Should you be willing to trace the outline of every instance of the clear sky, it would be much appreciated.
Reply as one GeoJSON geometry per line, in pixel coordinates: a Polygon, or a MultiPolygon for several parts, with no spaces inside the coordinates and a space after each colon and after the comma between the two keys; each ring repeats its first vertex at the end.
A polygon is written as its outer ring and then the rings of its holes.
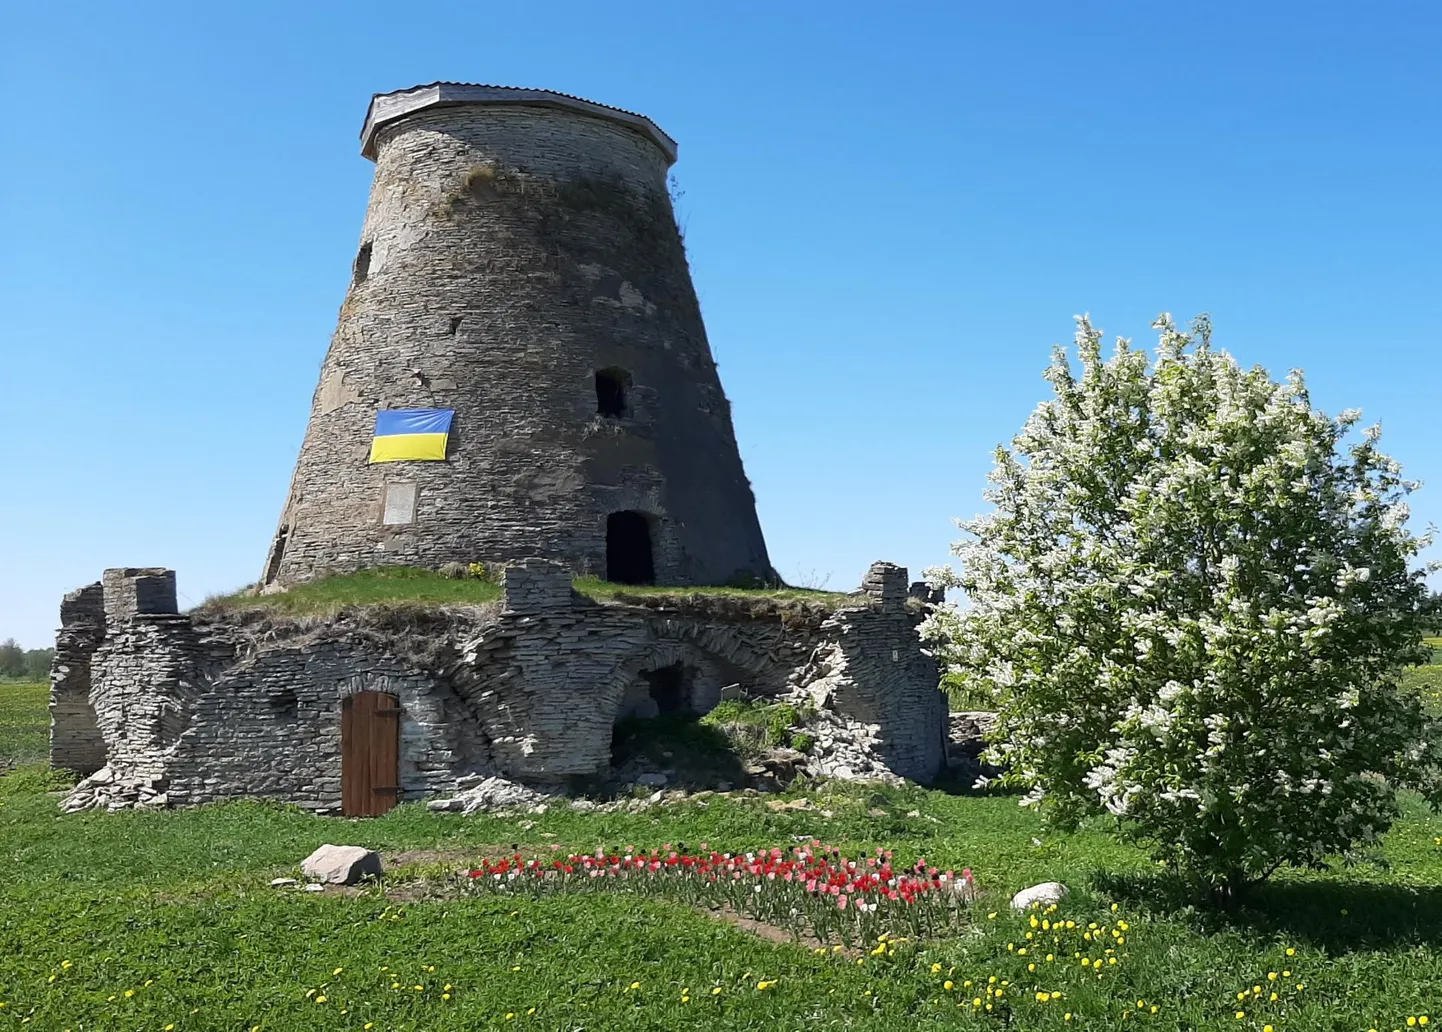
{"type": "Polygon", "coordinates": [[[955,517],[977,513],[993,446],[1011,436],[1047,390],[1040,376],[1052,344],[1070,339],[1073,314],[1088,310],[1103,329],[1149,343],[1154,315],[1212,313],[1218,345],[1279,375],[1300,365],[1325,410],[1361,407],[1409,474],[1433,483],[1415,496],[1414,523],[1442,522],[1442,133],[1442,5],[1435,2],[987,3],[335,3],[78,3],[8,0],[0,43],[0,381],[5,470],[0,507],[0,635],[37,648],[51,641],[61,595],[115,565],[173,566],[185,603],[256,580],[276,524],[358,238],[372,169],[356,139],[370,95],[440,79],[544,87],[647,113],[680,143],[681,213],[696,283],[774,564],[791,581],[849,589],[875,558],[921,567],[946,560],[955,517]]]}

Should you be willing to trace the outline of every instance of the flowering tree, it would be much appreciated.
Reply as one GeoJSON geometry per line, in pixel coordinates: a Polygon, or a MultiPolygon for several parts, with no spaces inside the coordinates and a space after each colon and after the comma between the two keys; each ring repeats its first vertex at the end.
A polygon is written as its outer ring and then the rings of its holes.
{"type": "Polygon", "coordinates": [[[1078,319],[1079,379],[1059,347],[1046,374],[1056,396],[1037,407],[1009,448],[999,447],[987,497],[995,511],[958,524],[970,537],[952,547],[961,567],[930,571],[934,582],[965,589],[967,608],[940,607],[925,629],[952,673],[991,693],[1000,717],[987,758],[1063,828],[1099,811],[1116,815],[1124,831],[1153,845],[1155,857],[1198,878],[1227,898],[1286,864],[1313,865],[1376,840],[1397,816],[1396,788],[1411,787],[1442,804],[1442,735],[1413,694],[1398,689],[1398,669],[1421,659],[1427,592],[1415,556],[1430,541],[1408,533],[1405,497],[1415,487],[1377,447],[1377,427],[1344,446],[1361,413],[1349,409],[1334,421],[1312,407],[1299,371],[1282,384],[1210,347],[1210,325],[1204,316],[1185,334],[1163,315],[1155,361],[1119,340],[1113,358],[1102,359],[1099,330],[1078,319]]]}

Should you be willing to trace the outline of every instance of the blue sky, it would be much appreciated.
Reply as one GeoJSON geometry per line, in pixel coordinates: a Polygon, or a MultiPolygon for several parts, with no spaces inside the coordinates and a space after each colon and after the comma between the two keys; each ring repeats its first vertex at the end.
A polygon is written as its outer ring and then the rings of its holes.
{"type": "Polygon", "coordinates": [[[10,100],[0,139],[0,426],[8,463],[0,509],[0,634],[37,648],[51,640],[60,595],[114,565],[171,565],[187,602],[255,580],[274,529],[360,231],[372,165],[359,156],[357,135],[370,94],[441,79],[553,88],[648,114],[681,143],[677,174],[692,269],[774,563],[792,581],[851,588],[874,558],[920,567],[946,560],[954,518],[978,512],[991,452],[1047,393],[1040,375],[1052,344],[1070,339],[1073,314],[1087,310],[1107,332],[1149,342],[1155,314],[1211,312],[1218,345],[1277,374],[1302,366],[1322,408],[1361,407],[1409,474],[1434,484],[1414,497],[1416,527],[1442,520],[1442,194],[1439,190],[1442,6],[1434,3],[616,4],[38,3],[9,2],[0,47],[0,86],[10,100]]]}

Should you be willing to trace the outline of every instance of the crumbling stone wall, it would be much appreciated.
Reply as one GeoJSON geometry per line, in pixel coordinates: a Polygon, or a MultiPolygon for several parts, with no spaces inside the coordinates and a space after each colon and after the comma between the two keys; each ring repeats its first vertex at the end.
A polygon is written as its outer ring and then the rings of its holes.
{"type": "Polygon", "coordinates": [[[723,584],[740,574],[763,579],[773,575],[668,196],[665,180],[675,147],[648,119],[555,94],[440,84],[376,97],[362,146],[377,164],[354,273],[320,377],[289,495],[261,580],[274,586],[384,563],[425,566],[549,557],[579,572],[606,575],[607,514],[630,511],[646,515],[657,584],[723,584]],[[455,410],[447,460],[369,464],[367,458],[378,408],[451,408],[455,410]],[[620,369],[629,384],[624,410],[615,415],[599,414],[595,375],[620,369]],[[407,500],[384,516],[388,491],[407,500]]]}
{"type": "MultiPolygon", "coordinates": [[[[165,608],[164,599],[141,604],[153,573],[107,574],[102,600],[91,587],[72,606],[71,635],[79,633],[79,613],[113,613],[91,658],[90,700],[109,763],[96,785],[83,785],[71,802],[192,804],[239,796],[273,797],[328,811],[341,804],[341,703],[355,691],[387,692],[399,699],[402,800],[446,792],[463,775],[494,772],[538,784],[606,772],[616,721],[657,705],[647,676],[669,667],[682,694],[671,700],[680,708],[704,714],[726,694],[777,699],[805,692],[842,722],[866,724],[884,770],[925,781],[944,764],[945,710],[934,664],[922,653],[915,628],[921,614],[907,604],[904,569],[875,566],[856,602],[839,608],[734,596],[624,595],[602,604],[575,594],[565,565],[533,558],[506,569],[500,606],[354,609],[325,620],[283,619],[252,611],[204,610],[187,615],[139,610],[165,608]]],[[[74,692],[63,677],[54,690],[74,692]]]]}
{"type": "Polygon", "coordinates": [[[946,762],[948,701],[940,686],[936,661],[916,646],[915,618],[907,607],[907,570],[889,563],[876,563],[870,568],[862,589],[878,601],[876,606],[842,609],[822,627],[826,641],[804,677],[807,693],[823,708],[835,710],[855,722],[876,725],[876,749],[888,768],[901,776],[928,782],[946,762]]]}
{"type": "Polygon", "coordinates": [[[61,626],[57,634],[55,654],[51,671],[51,691],[49,707],[51,722],[49,757],[52,767],[90,776],[106,763],[106,746],[89,699],[92,655],[104,639],[106,628],[103,586],[98,582],[67,593],[60,607],[61,626]]]}

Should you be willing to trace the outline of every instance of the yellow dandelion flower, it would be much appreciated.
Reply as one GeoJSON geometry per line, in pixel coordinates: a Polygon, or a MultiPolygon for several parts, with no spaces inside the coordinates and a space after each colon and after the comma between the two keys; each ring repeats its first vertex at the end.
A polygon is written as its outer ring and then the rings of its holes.
{"type": "Polygon", "coordinates": [[[1289,970],[1285,970],[1281,973],[1283,978],[1290,978],[1293,973],[1289,970]]]}
{"type": "Polygon", "coordinates": [[[1274,1032],[1274,1026],[1270,1024],[1265,1024],[1263,1028],[1262,1032],[1274,1032]]]}
{"type": "Polygon", "coordinates": [[[1239,1010],[1235,1012],[1235,1016],[1236,1020],[1241,1020],[1245,1018],[1245,1011],[1239,1010]]]}
{"type": "Polygon", "coordinates": [[[1072,1020],[1073,1016],[1071,1012],[1066,1012],[1064,1016],[1063,1020],[1068,1022],[1072,1020]]]}
{"type": "Polygon", "coordinates": [[[1406,1022],[1409,1027],[1415,1027],[1417,1024],[1417,1018],[1414,1016],[1407,1016],[1406,1022]]]}
{"type": "Polygon", "coordinates": [[[711,992],[712,996],[720,995],[722,992],[722,988],[718,986],[713,988],[711,992]]]}
{"type": "Polygon", "coordinates": [[[124,996],[129,999],[135,995],[135,990],[131,989],[124,990],[124,996]]]}
{"type": "Polygon", "coordinates": [[[997,916],[997,912],[990,912],[987,916],[987,920],[995,920],[997,916]]]}
{"type": "Polygon", "coordinates": [[[324,1004],[328,998],[325,995],[317,995],[314,999],[315,1004],[324,1004]]]}
{"type": "Polygon", "coordinates": [[[450,993],[443,993],[442,996],[443,1001],[448,1001],[452,998],[450,993]]]}
{"type": "Polygon", "coordinates": [[[1295,956],[1295,948],[1289,947],[1285,949],[1285,954],[1289,957],[1295,956]]]}
{"type": "Polygon", "coordinates": [[[1045,955],[1046,962],[1054,962],[1055,958],[1053,953],[1049,953],[1045,955]]]}
{"type": "Polygon", "coordinates": [[[640,989],[641,985],[638,981],[633,981],[628,987],[628,991],[634,991],[640,989]]]}
{"type": "Polygon", "coordinates": [[[532,1007],[527,1010],[528,1017],[535,1014],[537,1008],[532,1007]]]}
{"type": "Polygon", "coordinates": [[[450,984],[445,984],[443,987],[443,991],[449,992],[454,987],[450,984]]]}
{"type": "Polygon", "coordinates": [[[337,976],[343,973],[343,967],[336,967],[333,971],[333,976],[337,976]]]}
{"type": "Polygon", "coordinates": [[[982,999],[979,997],[977,997],[972,1000],[972,1007],[980,1007],[982,1003],[982,999]]]}
{"type": "Polygon", "coordinates": [[[514,1012],[507,1012],[505,1016],[505,1020],[512,1020],[515,1016],[514,1012]]]}
{"type": "Polygon", "coordinates": [[[933,963],[931,966],[931,971],[933,974],[940,973],[942,969],[942,965],[939,963],[933,963]]]}
{"type": "Polygon", "coordinates": [[[943,989],[948,992],[953,990],[954,986],[954,982],[950,980],[946,980],[943,984],[943,989]]]}

